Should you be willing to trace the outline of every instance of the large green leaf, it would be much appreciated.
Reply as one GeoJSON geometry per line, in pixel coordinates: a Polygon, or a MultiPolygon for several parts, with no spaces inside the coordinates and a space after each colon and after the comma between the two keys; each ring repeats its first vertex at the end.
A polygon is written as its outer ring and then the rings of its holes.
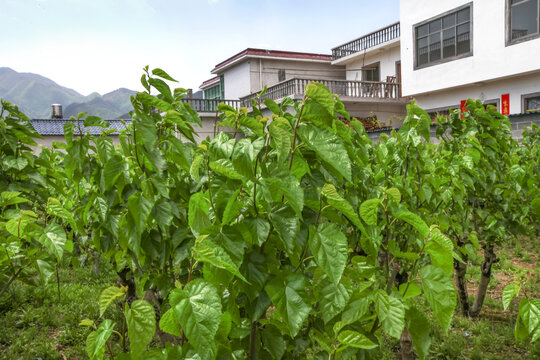
{"type": "Polygon", "coordinates": [[[277,231],[284,245],[287,254],[293,259],[299,259],[300,254],[297,253],[296,244],[296,238],[299,228],[299,220],[295,213],[290,206],[284,205],[269,214],[269,218],[272,224],[277,231]]]}
{"type": "Polygon", "coordinates": [[[366,349],[372,349],[378,347],[378,345],[364,335],[358,332],[350,330],[346,330],[341,332],[338,336],[338,341],[342,344],[350,346],[355,348],[366,349]]]}
{"type": "Polygon", "coordinates": [[[64,249],[66,242],[66,235],[64,229],[59,224],[52,222],[44,229],[44,233],[38,238],[38,241],[54,254],[57,258],[59,262],[62,258],[64,249]]]}
{"type": "Polygon", "coordinates": [[[381,201],[379,198],[375,198],[371,199],[365,201],[361,204],[359,209],[360,215],[367,225],[377,225],[377,219],[378,207],[381,201]]]}
{"type": "Polygon", "coordinates": [[[381,290],[377,294],[375,303],[378,317],[384,331],[392,337],[399,339],[405,325],[405,307],[401,300],[392,296],[381,290]]]}
{"type": "Polygon", "coordinates": [[[193,231],[197,234],[204,229],[211,225],[211,222],[209,216],[209,212],[211,204],[204,194],[199,192],[194,194],[190,197],[189,203],[188,218],[189,225],[193,231]]]}
{"type": "Polygon", "coordinates": [[[131,305],[131,307],[126,306],[125,313],[126,320],[130,342],[130,347],[132,359],[140,358],[141,354],[150,343],[154,335],[156,328],[156,324],[154,307],[144,300],[136,300],[131,305]]]}
{"type": "Polygon", "coordinates": [[[424,241],[426,240],[429,234],[429,228],[423,220],[417,215],[408,211],[402,211],[404,212],[399,212],[393,215],[397,218],[408,223],[414,227],[421,235],[424,241]]]}
{"type": "Polygon", "coordinates": [[[208,263],[218,268],[223,269],[231,273],[236,276],[243,281],[248,282],[242,274],[240,273],[238,268],[229,255],[223,248],[209,240],[203,240],[195,245],[193,249],[194,256],[197,261],[201,262],[208,263]]]}
{"type": "Polygon", "coordinates": [[[343,277],[338,285],[332,282],[327,275],[323,275],[320,279],[316,279],[316,284],[315,289],[318,301],[319,301],[321,315],[324,322],[327,323],[340,313],[342,312],[349,300],[353,288],[352,283],[348,278],[343,277]]]}
{"type": "Polygon", "coordinates": [[[290,274],[286,276],[277,276],[268,283],[265,288],[272,302],[276,308],[276,314],[280,316],[286,324],[291,337],[295,337],[298,333],[304,322],[307,318],[311,309],[306,291],[306,286],[303,274],[290,274]]]}
{"type": "Polygon", "coordinates": [[[227,177],[234,180],[241,180],[243,179],[242,175],[237,172],[230,161],[226,159],[220,159],[216,161],[211,161],[209,164],[210,169],[219,174],[227,177]]]}
{"type": "Polygon", "coordinates": [[[298,180],[295,176],[291,175],[283,178],[265,178],[262,182],[268,189],[271,193],[278,196],[283,195],[288,204],[295,210],[297,216],[301,217],[304,204],[304,192],[298,180]]]}
{"type": "Polygon", "coordinates": [[[262,339],[265,347],[272,356],[273,358],[278,360],[282,358],[285,352],[286,348],[286,342],[281,333],[277,328],[271,325],[267,325],[262,331],[262,339]]]}
{"type": "Polygon", "coordinates": [[[297,131],[298,135],[303,142],[330,166],[339,173],[346,179],[350,181],[352,177],[351,170],[351,162],[347,152],[345,146],[340,138],[334,134],[326,130],[312,126],[299,126],[297,131]]]}
{"type": "Polygon", "coordinates": [[[117,155],[114,155],[108,159],[105,164],[103,170],[103,177],[105,186],[105,190],[110,190],[115,184],[117,180],[120,176],[124,167],[125,160],[121,156],[117,155]]]}
{"type": "Polygon", "coordinates": [[[506,310],[509,306],[514,297],[515,297],[519,294],[521,287],[519,284],[513,283],[508,285],[503,289],[502,296],[503,309],[506,310]]]}
{"type": "Polygon", "coordinates": [[[443,234],[442,234],[438,228],[433,227],[430,233],[430,237],[431,241],[428,241],[425,247],[425,251],[430,254],[432,260],[432,264],[441,268],[449,275],[451,275],[453,268],[453,245],[451,240],[443,234]]]}
{"type": "Polygon", "coordinates": [[[350,221],[360,229],[364,229],[360,219],[350,203],[341,196],[337,191],[334,185],[330,184],[325,184],[321,190],[321,194],[324,195],[327,199],[328,204],[344,214],[350,221]]]}
{"type": "Polygon", "coordinates": [[[336,286],[339,282],[344,271],[348,256],[348,245],[346,236],[341,231],[337,225],[330,223],[321,223],[316,230],[312,226],[309,233],[313,233],[309,240],[309,246],[317,264],[322,268],[336,286]]]}
{"type": "Polygon", "coordinates": [[[159,322],[159,326],[161,330],[165,332],[176,336],[181,337],[180,325],[176,318],[175,309],[171,308],[162,315],[159,322]]]}
{"type": "Polygon", "coordinates": [[[109,319],[105,319],[100,325],[97,330],[94,331],[89,334],[86,340],[86,350],[88,355],[91,360],[97,359],[101,360],[103,358],[105,347],[107,341],[111,335],[114,329],[114,323],[109,319]]]}
{"type": "Polygon", "coordinates": [[[277,158],[278,162],[282,162],[289,155],[292,146],[292,142],[288,131],[272,122],[268,127],[268,129],[277,153],[277,158]]]}
{"type": "Polygon", "coordinates": [[[137,229],[138,234],[142,234],[148,222],[149,216],[153,207],[153,203],[142,194],[140,193],[136,193],[129,197],[128,201],[128,205],[129,213],[131,216],[137,229]]]}
{"type": "Polygon", "coordinates": [[[174,306],[176,317],[180,324],[188,340],[195,349],[202,359],[213,358],[215,344],[214,339],[220,323],[222,306],[221,301],[216,289],[209,283],[203,280],[198,279],[187,284],[183,290],[177,289],[175,299],[176,304],[174,306]]]}
{"type": "Polygon", "coordinates": [[[112,301],[118,298],[122,298],[126,293],[126,288],[122,287],[111,286],[102,291],[98,301],[99,304],[100,316],[102,316],[112,301]]]}
{"type": "Polygon", "coordinates": [[[412,339],[414,348],[420,359],[425,359],[428,354],[429,348],[431,344],[430,331],[430,326],[429,321],[425,315],[420,311],[414,307],[410,307],[406,312],[407,329],[412,339]]]}
{"type": "Polygon", "coordinates": [[[443,329],[447,331],[450,325],[453,314],[457,301],[454,285],[449,275],[445,273],[443,269],[430,265],[421,269],[420,274],[422,281],[422,288],[436,318],[443,329]]]}

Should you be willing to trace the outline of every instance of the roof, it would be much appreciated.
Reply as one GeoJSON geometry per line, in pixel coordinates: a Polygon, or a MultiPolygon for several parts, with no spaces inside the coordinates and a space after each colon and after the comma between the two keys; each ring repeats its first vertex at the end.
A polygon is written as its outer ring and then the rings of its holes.
{"type": "Polygon", "coordinates": [[[311,53],[297,52],[274,50],[258,49],[252,48],[248,48],[216,65],[214,69],[210,72],[214,73],[232,63],[242,58],[247,57],[262,57],[283,58],[299,60],[307,60],[326,61],[330,62],[332,59],[332,55],[311,53]]]}
{"type": "Polygon", "coordinates": [[[209,86],[219,82],[220,78],[220,76],[216,76],[212,78],[204,81],[204,82],[198,87],[202,89],[209,86]]]}
{"type": "MultiPolygon", "coordinates": [[[[64,129],[63,131],[64,124],[70,122],[75,123],[77,122],[73,120],[63,119],[32,119],[31,124],[40,135],[50,136],[53,135],[64,135],[64,129]]],[[[103,130],[115,129],[118,130],[110,134],[114,135],[118,135],[120,130],[124,130],[126,128],[124,124],[119,120],[104,120],[110,124],[109,128],[105,129],[96,126],[88,127],[81,126],[84,133],[88,132],[93,135],[100,135],[103,130]]],[[[124,120],[127,124],[131,123],[131,120],[124,120]]],[[[82,119],[81,124],[82,126],[82,119]]]]}

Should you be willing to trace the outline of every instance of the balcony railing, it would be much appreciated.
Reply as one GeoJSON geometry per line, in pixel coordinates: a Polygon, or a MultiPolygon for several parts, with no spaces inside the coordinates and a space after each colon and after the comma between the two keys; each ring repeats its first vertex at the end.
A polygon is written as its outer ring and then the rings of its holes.
{"type": "MultiPolygon", "coordinates": [[[[289,96],[296,95],[304,95],[306,86],[313,81],[321,83],[328,87],[331,92],[342,97],[348,97],[382,99],[400,99],[399,83],[391,82],[358,81],[340,80],[325,80],[303,79],[294,78],[277,84],[268,88],[266,93],[261,98],[261,100],[269,99],[276,100],[289,96]]],[[[245,107],[252,107],[252,99],[257,97],[256,93],[240,98],[240,106],[245,107]]]]}
{"type": "Polygon", "coordinates": [[[400,37],[400,22],[396,23],[381,29],[339,46],[332,49],[332,55],[334,60],[368,49],[400,37]]]}
{"type": "Polygon", "coordinates": [[[186,102],[190,104],[195,111],[200,112],[216,112],[218,108],[218,104],[223,103],[237,109],[240,107],[240,101],[238,100],[209,99],[188,99],[184,98],[181,102],[186,102]]]}

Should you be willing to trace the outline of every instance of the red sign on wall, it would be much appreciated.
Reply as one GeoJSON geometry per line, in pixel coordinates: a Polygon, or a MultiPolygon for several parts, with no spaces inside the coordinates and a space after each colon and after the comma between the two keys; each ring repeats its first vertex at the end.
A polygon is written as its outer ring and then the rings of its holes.
{"type": "MultiPolygon", "coordinates": [[[[460,103],[460,110],[461,114],[462,114],[467,111],[468,111],[466,107],[466,100],[462,100],[460,103]]],[[[463,115],[461,115],[461,119],[464,119],[463,115]]]]}
{"type": "Polygon", "coordinates": [[[505,94],[501,95],[501,114],[504,115],[509,115],[510,113],[509,109],[510,107],[509,98],[509,94],[505,94]]]}

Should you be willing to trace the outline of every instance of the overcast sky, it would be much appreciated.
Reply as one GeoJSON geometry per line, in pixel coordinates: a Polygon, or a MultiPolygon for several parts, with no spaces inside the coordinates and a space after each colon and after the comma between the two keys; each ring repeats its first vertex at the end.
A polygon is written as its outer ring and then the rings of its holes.
{"type": "Polygon", "coordinates": [[[0,67],[7,66],[19,72],[32,72],[48,77],[62,85],[76,90],[84,95],[96,91],[103,94],[121,87],[141,90],[139,81],[143,66],[160,67],[179,81],[179,86],[196,90],[203,81],[213,76],[210,71],[218,63],[248,47],[270,49],[322,53],[329,54],[334,47],[399,20],[399,0],[325,0],[63,0],[0,0],[0,67]]]}

